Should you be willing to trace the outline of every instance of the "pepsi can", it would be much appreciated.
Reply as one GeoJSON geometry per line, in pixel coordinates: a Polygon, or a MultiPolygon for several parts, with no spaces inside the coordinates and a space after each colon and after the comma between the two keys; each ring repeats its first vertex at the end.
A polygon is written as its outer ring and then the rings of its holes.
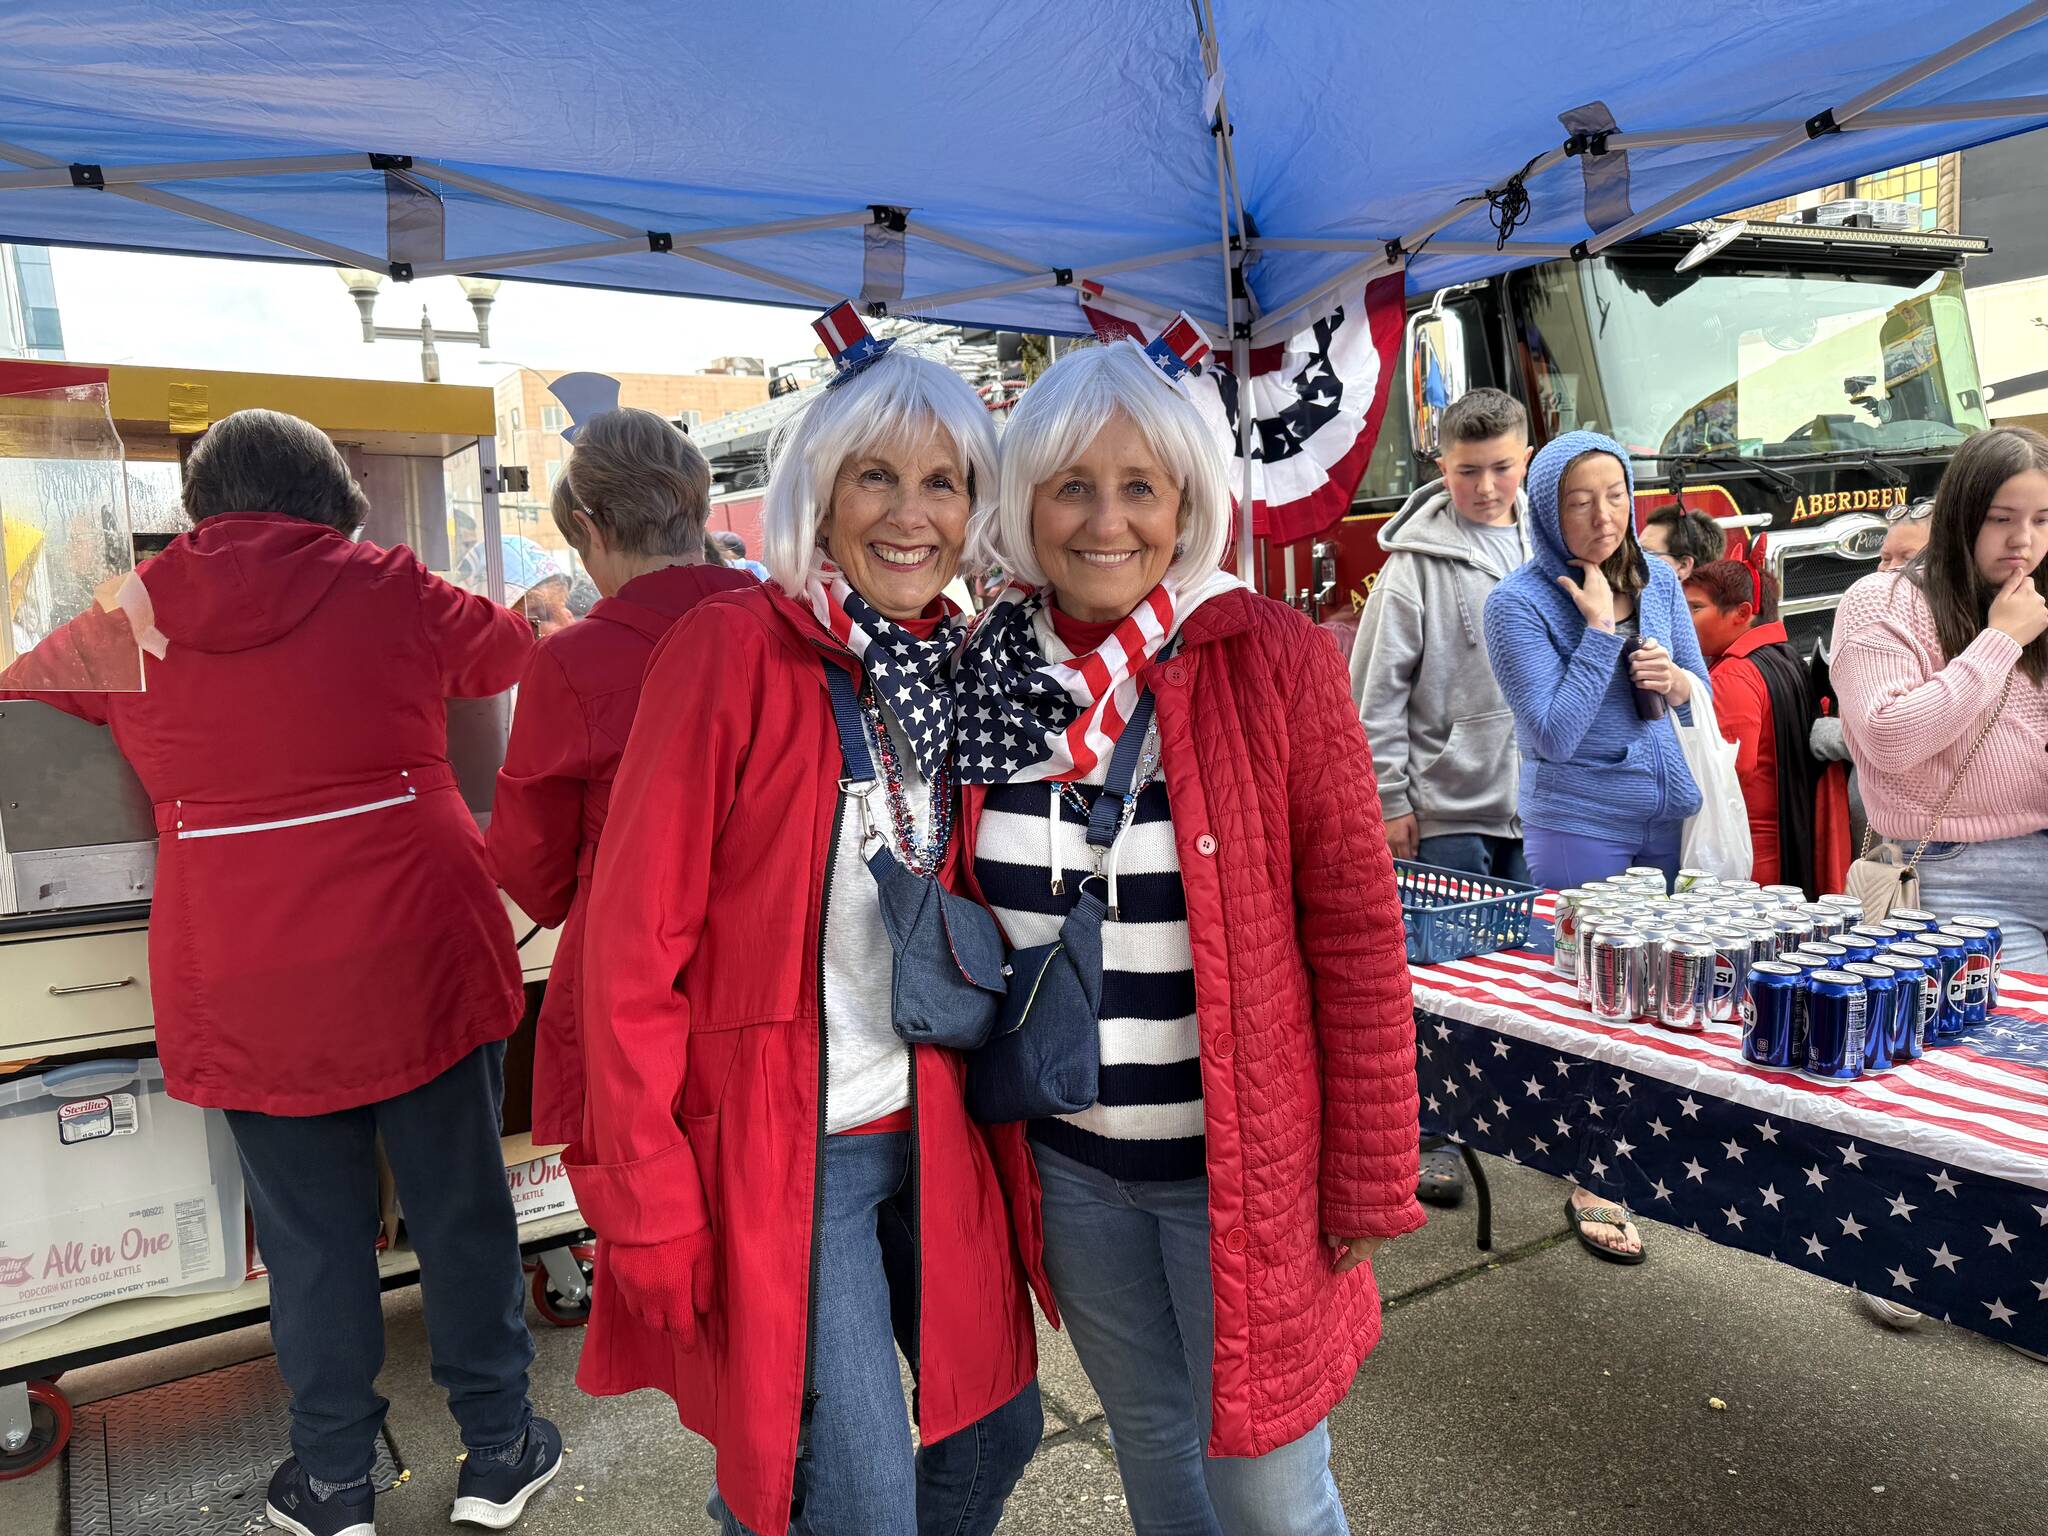
{"type": "Polygon", "coordinates": [[[1876,949],[1888,948],[1890,944],[1897,941],[1902,935],[1892,930],[1883,922],[1857,924],[1850,928],[1844,938],[1845,943],[1850,937],[1866,941],[1876,949]]]}
{"type": "Polygon", "coordinates": [[[1815,902],[1799,909],[1814,920],[1815,938],[1832,938],[1844,932],[1852,924],[1849,915],[1840,909],[1815,902]]]}
{"type": "Polygon", "coordinates": [[[1874,926],[1884,929],[1890,937],[1887,945],[1916,937],[1925,930],[1921,925],[1909,920],[1887,919],[1874,926]]]}
{"type": "Polygon", "coordinates": [[[1806,901],[1805,893],[1800,887],[1780,884],[1763,887],[1763,894],[1772,898],[1781,905],[1797,907],[1804,905],[1806,901]]]}
{"type": "Polygon", "coordinates": [[[1814,938],[1812,919],[1800,914],[1781,910],[1769,919],[1779,936],[1781,951],[1797,948],[1814,938]]]}
{"type": "Polygon", "coordinates": [[[1832,1081],[1848,1081],[1859,1077],[1863,1069],[1868,995],[1863,978],[1846,970],[1819,970],[1807,978],[1805,985],[1807,1027],[1805,1069],[1809,1076],[1832,1081]]]}
{"type": "Polygon", "coordinates": [[[1846,952],[1850,963],[1865,963],[1873,960],[1884,946],[1863,933],[1860,928],[1853,928],[1833,941],[1846,952]]]}
{"type": "Polygon", "coordinates": [[[1921,934],[1915,943],[1936,950],[1937,960],[1931,969],[1936,998],[1936,1011],[1932,1027],[1927,1031],[1925,1043],[1929,1047],[1953,1043],[1963,1029],[1965,943],[1962,936],[1937,929],[1921,934]]]}
{"type": "Polygon", "coordinates": [[[1818,904],[1830,906],[1854,915],[1853,921],[1862,921],[1863,907],[1859,898],[1843,894],[1831,894],[1818,897],[1818,904]]]}
{"type": "Polygon", "coordinates": [[[1745,930],[1733,928],[1716,928],[1711,935],[1716,951],[1708,1017],[1717,1022],[1736,1022],[1742,1018],[1742,1000],[1746,996],[1749,972],[1756,960],[1760,958],[1756,939],[1745,930]]]}
{"type": "Polygon", "coordinates": [[[1750,968],[1740,1010],[1743,1033],[1742,1055],[1753,1064],[1788,1069],[1803,1066],[1803,1055],[1797,1048],[1794,1031],[1796,1007],[1802,988],[1799,969],[1776,960],[1758,960],[1750,968]]]}
{"type": "Polygon", "coordinates": [[[1839,944],[1816,939],[1792,952],[1793,956],[1804,958],[1808,957],[1820,959],[1830,967],[1838,969],[1849,963],[1848,951],[1839,944]]]}
{"type": "Polygon", "coordinates": [[[1626,929],[1603,929],[1592,936],[1590,953],[1591,983],[1590,1009],[1595,1016],[1613,1023],[1631,1020],[1643,1011],[1646,978],[1647,944],[1643,937],[1626,929]]]}
{"type": "Polygon", "coordinates": [[[1833,967],[1816,957],[1796,958],[1790,953],[1780,958],[1782,963],[1792,966],[1800,978],[1800,985],[1794,998],[1792,1035],[1794,1044],[1793,1057],[1794,1065],[1803,1067],[1806,1057],[1808,1033],[1808,992],[1805,984],[1814,974],[1833,967]]]}
{"type": "Polygon", "coordinates": [[[1895,1063],[1893,1045],[1897,1031],[1897,1016],[1901,1001],[1897,978],[1891,970],[1881,963],[1849,965],[1845,970],[1863,980],[1866,996],[1865,1028],[1862,1070],[1867,1074],[1888,1072],[1895,1063]]]}
{"type": "Polygon", "coordinates": [[[1962,974],[1963,980],[1962,1023],[1966,1026],[1983,1024],[1989,1017],[1994,952],[1990,933],[1985,929],[1954,922],[1939,931],[1963,937],[1966,956],[1962,974]]]}
{"type": "Polygon", "coordinates": [[[1712,939],[1675,936],[1662,946],[1658,976],[1656,1022],[1666,1029],[1696,1033],[1704,1031],[1711,1016],[1713,984],[1717,953],[1712,939]]]}
{"type": "Polygon", "coordinates": [[[1873,962],[1893,972],[1898,990],[1897,1003],[1893,1015],[1891,1053],[1894,1064],[1919,1059],[1924,1053],[1925,1030],[1931,1017],[1934,998],[1929,986],[1928,960],[1900,952],[1906,946],[1896,946],[1873,962]]]}
{"type": "Polygon", "coordinates": [[[1941,925],[1940,920],[1931,912],[1915,909],[1896,909],[1889,914],[1887,921],[1894,923],[1911,923],[1917,931],[1924,932],[1941,925]]]}
{"type": "Polygon", "coordinates": [[[1947,926],[1965,930],[1973,928],[1984,930],[1989,935],[1992,951],[1991,959],[1992,965],[1988,999],[1990,1008],[1994,1009],[1998,1006],[1999,988],[2002,977],[2002,927],[1996,919],[1985,915],[1955,915],[1949,919],[1947,926]]]}

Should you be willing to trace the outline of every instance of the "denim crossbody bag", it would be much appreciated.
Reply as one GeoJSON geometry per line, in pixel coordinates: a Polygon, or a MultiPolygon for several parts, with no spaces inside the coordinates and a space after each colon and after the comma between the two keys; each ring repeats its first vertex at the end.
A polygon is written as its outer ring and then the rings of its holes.
{"type": "Polygon", "coordinates": [[[1099,1016],[1103,984],[1103,924],[1110,915],[1104,861],[1124,828],[1133,784],[1155,708],[1150,688],[1143,688],[1114,748],[1106,784],[1091,807],[1086,838],[1095,855],[1096,870],[1081,880],[1075,901],[1053,942],[1016,950],[1011,954],[1009,986],[994,1037],[967,1060],[968,1113],[981,1124],[999,1124],[1077,1113],[1097,1102],[1100,1072],[1099,1016]]]}
{"type": "Polygon", "coordinates": [[[872,812],[870,798],[880,786],[852,680],[844,669],[827,660],[824,664],[843,759],[842,793],[853,797],[862,820],[862,856],[876,883],[881,915],[892,949],[892,1021],[896,1034],[907,1042],[972,1052],[990,1038],[1006,989],[1003,941],[993,917],[980,905],[944,890],[936,878],[915,873],[898,861],[872,812]]]}

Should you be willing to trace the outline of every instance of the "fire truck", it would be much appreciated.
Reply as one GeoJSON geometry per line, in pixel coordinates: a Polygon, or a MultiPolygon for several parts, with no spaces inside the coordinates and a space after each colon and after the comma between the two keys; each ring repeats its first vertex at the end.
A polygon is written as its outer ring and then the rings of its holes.
{"type": "Polygon", "coordinates": [[[1587,261],[1540,264],[1414,300],[1381,436],[1349,515],[1317,538],[1258,547],[1258,586],[1340,629],[1350,624],[1384,559],[1377,532],[1416,486],[1433,478],[1441,411],[1470,387],[1504,388],[1528,407],[1535,444],[1576,428],[1598,429],[1627,445],[1634,460],[1638,522],[1675,501],[1710,514],[1743,539],[1765,529],[1765,559],[1780,581],[1783,613],[1796,642],[1809,649],[1826,635],[1839,595],[1874,566],[1891,511],[1932,493],[1955,446],[1989,425],[1963,293],[1963,261],[1990,248],[1978,238],[1875,227],[1866,204],[1835,224],[1836,208],[1815,210],[1820,222],[1719,224],[1702,260],[1700,234],[1682,231],[1633,241],[1587,261]]]}

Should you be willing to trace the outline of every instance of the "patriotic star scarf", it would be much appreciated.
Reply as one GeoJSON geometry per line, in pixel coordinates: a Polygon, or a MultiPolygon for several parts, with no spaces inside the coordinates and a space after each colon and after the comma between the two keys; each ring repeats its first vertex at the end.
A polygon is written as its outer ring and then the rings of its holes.
{"type": "Polygon", "coordinates": [[[972,629],[960,673],[955,768],[962,782],[1100,781],[1118,737],[1135,704],[1144,670],[1200,603],[1244,586],[1235,576],[1218,571],[1186,587],[1168,580],[1155,587],[1093,652],[1062,662],[1048,661],[1040,622],[1051,591],[1011,582],[972,629]]]}
{"type": "Polygon", "coordinates": [[[855,591],[836,564],[822,560],[801,598],[821,626],[860,660],[869,682],[909,742],[926,783],[936,783],[951,751],[955,713],[955,691],[949,664],[959,645],[961,626],[957,607],[943,597],[939,600],[946,614],[928,639],[921,639],[882,615],[855,591]]]}

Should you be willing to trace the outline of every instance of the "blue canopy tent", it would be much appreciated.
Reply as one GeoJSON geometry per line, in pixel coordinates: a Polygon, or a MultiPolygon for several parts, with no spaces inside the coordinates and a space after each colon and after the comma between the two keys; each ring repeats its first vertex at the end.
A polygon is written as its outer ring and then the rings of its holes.
{"type": "Polygon", "coordinates": [[[1039,4],[859,5],[598,0],[576,9],[535,0],[362,3],[11,0],[0,12],[0,165],[0,239],[308,260],[411,277],[501,274],[755,302],[824,304],[854,294],[874,312],[1065,333],[1086,332],[1075,289],[1086,278],[1138,306],[1191,312],[1236,351],[1284,336],[1340,285],[1404,266],[1416,292],[1610,244],[1790,192],[2048,124],[2048,0],[1692,0],[1686,5],[1443,0],[1399,11],[1342,0],[1040,0],[1039,4]]]}

